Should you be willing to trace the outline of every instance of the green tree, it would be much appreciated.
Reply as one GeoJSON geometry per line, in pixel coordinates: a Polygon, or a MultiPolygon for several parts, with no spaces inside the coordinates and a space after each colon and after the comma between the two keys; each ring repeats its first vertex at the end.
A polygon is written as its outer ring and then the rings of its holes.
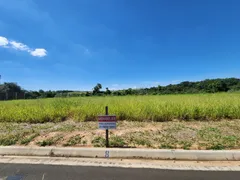
{"type": "Polygon", "coordinates": [[[19,86],[15,83],[9,82],[11,83],[5,83],[2,85],[0,85],[0,92],[4,93],[9,92],[22,92],[22,90],[20,86],[19,86]]]}
{"type": "Polygon", "coordinates": [[[86,92],[85,96],[90,96],[92,94],[90,92],[86,92]]]}
{"type": "Polygon", "coordinates": [[[102,89],[102,85],[100,83],[96,83],[98,84],[93,88],[93,95],[99,94],[101,89],[102,89]]]}
{"type": "Polygon", "coordinates": [[[239,83],[233,86],[232,86],[230,91],[240,91],[240,81],[239,83]]]}
{"type": "Polygon", "coordinates": [[[125,90],[125,94],[128,95],[132,95],[133,93],[133,92],[132,88],[127,88],[129,89],[125,90]]]}
{"type": "Polygon", "coordinates": [[[105,91],[106,95],[110,95],[111,93],[111,92],[107,86],[106,89],[106,93],[105,91]]]}

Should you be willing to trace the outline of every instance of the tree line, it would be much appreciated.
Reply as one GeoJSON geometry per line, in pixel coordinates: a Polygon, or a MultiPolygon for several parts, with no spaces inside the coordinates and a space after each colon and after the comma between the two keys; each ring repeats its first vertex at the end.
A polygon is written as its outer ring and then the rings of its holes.
{"type": "Polygon", "coordinates": [[[137,95],[150,95],[173,94],[182,94],[205,93],[229,92],[240,91],[240,79],[236,78],[226,78],[222,79],[208,79],[201,81],[194,82],[186,81],[182,82],[178,84],[170,84],[166,86],[161,86],[146,88],[133,89],[131,88],[120,90],[116,90],[112,91],[107,88],[103,91],[102,86],[99,82],[95,87],[93,87],[92,91],[74,91],[68,90],[50,91],[52,90],[46,91],[42,90],[36,91],[28,91],[23,89],[15,83],[5,83],[0,86],[0,94],[13,93],[24,93],[24,98],[27,99],[48,98],[59,97],[67,97],[90,96],[110,96],[110,95],[114,96],[137,95]]]}

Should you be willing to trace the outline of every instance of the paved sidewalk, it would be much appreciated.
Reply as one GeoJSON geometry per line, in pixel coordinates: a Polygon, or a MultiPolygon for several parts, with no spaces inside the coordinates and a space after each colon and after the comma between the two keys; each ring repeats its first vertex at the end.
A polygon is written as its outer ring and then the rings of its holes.
{"type": "Polygon", "coordinates": [[[181,150],[175,149],[177,150],[171,149],[136,149],[114,148],[84,148],[62,147],[34,147],[12,146],[6,146],[4,147],[0,147],[0,155],[27,156],[37,156],[71,157],[99,158],[106,158],[137,159],[147,159],[170,160],[181,160],[202,161],[240,161],[240,150],[181,150]]]}

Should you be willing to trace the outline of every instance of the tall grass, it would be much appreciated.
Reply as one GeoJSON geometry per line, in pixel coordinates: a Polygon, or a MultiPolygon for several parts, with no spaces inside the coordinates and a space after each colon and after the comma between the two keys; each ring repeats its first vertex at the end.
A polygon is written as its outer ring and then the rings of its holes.
{"type": "Polygon", "coordinates": [[[96,120],[96,116],[100,114],[104,114],[104,106],[109,105],[109,114],[115,114],[119,120],[148,121],[170,121],[174,119],[187,120],[195,119],[196,120],[207,120],[230,119],[240,119],[240,93],[220,93],[218,94],[208,94],[186,95],[172,95],[150,96],[135,96],[113,97],[90,97],[68,98],[41,99],[35,100],[0,101],[0,122],[28,122],[32,123],[51,122],[55,122],[62,121],[66,119],[73,119],[79,121],[83,121],[96,120]]]}

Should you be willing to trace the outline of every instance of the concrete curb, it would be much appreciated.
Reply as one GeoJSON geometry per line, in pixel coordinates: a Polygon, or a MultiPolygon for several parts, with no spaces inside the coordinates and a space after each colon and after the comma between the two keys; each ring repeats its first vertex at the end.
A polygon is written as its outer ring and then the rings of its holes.
{"type": "Polygon", "coordinates": [[[134,159],[134,158],[141,159],[149,159],[172,160],[182,160],[203,161],[240,161],[240,150],[221,150],[217,151],[211,150],[168,150],[146,149],[131,149],[109,148],[83,148],[49,147],[25,147],[9,146],[4,147],[0,147],[0,155],[13,156],[44,156],[67,157],[74,157],[97,158],[111,158],[134,159]]]}

